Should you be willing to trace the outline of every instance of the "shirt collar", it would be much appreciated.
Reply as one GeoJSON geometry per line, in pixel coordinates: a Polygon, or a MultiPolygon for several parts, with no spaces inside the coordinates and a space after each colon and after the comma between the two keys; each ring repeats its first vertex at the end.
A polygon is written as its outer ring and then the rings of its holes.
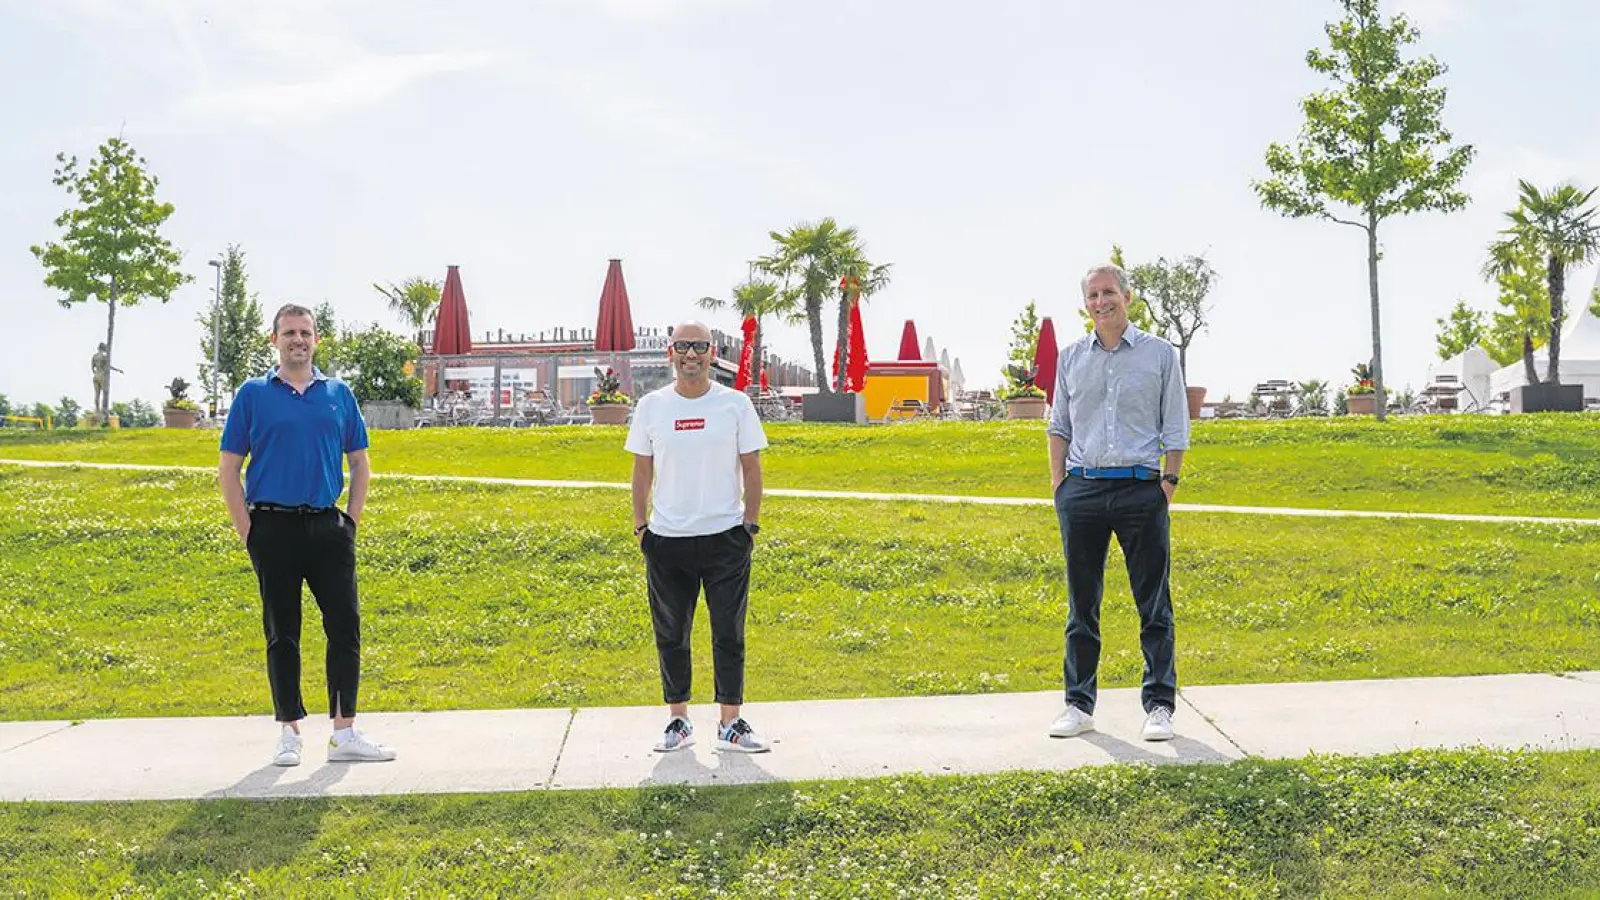
{"type": "MultiPolygon", "coordinates": [[[[1144,341],[1149,335],[1130,322],[1127,326],[1122,336],[1122,341],[1131,347],[1136,346],[1144,341]]],[[[1088,336],[1092,345],[1103,350],[1108,349],[1102,346],[1097,332],[1091,329],[1088,336]]]]}
{"type": "MultiPolygon", "coordinates": [[[[269,371],[268,376],[268,381],[276,381],[282,383],[287,383],[280,377],[278,365],[273,365],[269,371]]],[[[323,373],[316,366],[312,366],[313,382],[328,380],[328,376],[323,373]]]]}

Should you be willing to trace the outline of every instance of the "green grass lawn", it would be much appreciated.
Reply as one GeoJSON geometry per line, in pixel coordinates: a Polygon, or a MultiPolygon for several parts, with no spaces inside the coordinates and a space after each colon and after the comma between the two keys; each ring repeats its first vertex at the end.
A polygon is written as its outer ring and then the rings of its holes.
{"type": "MultiPolygon", "coordinates": [[[[1180,681],[1189,684],[1600,669],[1600,527],[1183,514],[1173,520],[1180,681]]],[[[630,536],[627,493],[379,481],[360,535],[364,618],[364,708],[376,710],[650,704],[661,700],[639,556],[630,536]]],[[[229,527],[211,475],[0,468],[0,719],[261,713],[266,707],[259,605],[248,559],[229,527]]],[[[751,699],[830,698],[1059,689],[1065,606],[1059,539],[1050,509],[774,498],[757,552],[749,631],[751,699]]],[[[1108,581],[1102,685],[1137,685],[1141,666],[1135,613],[1115,549],[1108,581]]],[[[312,614],[306,627],[307,699],[315,703],[321,635],[312,614]]],[[[697,683],[709,692],[709,644],[703,615],[697,626],[697,683]]]]}
{"type": "Polygon", "coordinates": [[[703,790],[675,787],[569,793],[252,801],[0,805],[0,896],[33,897],[676,897],[1051,898],[1461,897],[1578,898],[1600,894],[1600,753],[1530,754],[1474,751],[1191,766],[1109,766],[1065,772],[764,785],[703,790]]]}
{"type": "MultiPolygon", "coordinates": [[[[1180,497],[1188,503],[1600,517],[1600,415],[1543,415],[1401,417],[1382,424],[1366,419],[1197,422],[1180,497]]],[[[937,422],[875,427],[772,424],[765,466],[769,487],[1009,496],[1048,496],[1048,473],[1042,424],[937,422]]],[[[533,429],[435,429],[373,433],[372,457],[378,471],[625,482],[630,469],[621,428],[568,427],[533,429]]],[[[0,458],[215,466],[218,432],[152,429],[117,432],[73,430],[44,434],[18,430],[0,431],[0,458]]]]}

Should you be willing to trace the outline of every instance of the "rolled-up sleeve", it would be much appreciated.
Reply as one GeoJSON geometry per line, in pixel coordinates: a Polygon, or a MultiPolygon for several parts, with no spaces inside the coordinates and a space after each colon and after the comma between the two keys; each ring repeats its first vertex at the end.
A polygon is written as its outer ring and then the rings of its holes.
{"type": "Polygon", "coordinates": [[[1162,373],[1163,382],[1161,412],[1161,450],[1187,450],[1189,445],[1190,427],[1186,390],[1176,349],[1168,345],[1162,373]]]}
{"type": "Polygon", "coordinates": [[[1062,349],[1058,354],[1054,375],[1055,383],[1050,415],[1046,430],[1048,434],[1059,436],[1070,444],[1072,437],[1072,429],[1068,399],[1067,374],[1069,367],[1068,353],[1072,350],[1070,346],[1062,349]]]}

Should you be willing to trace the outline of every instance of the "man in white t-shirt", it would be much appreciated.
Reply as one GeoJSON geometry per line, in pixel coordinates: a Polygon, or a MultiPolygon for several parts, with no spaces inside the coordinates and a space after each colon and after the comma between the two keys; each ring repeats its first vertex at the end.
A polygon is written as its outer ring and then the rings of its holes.
{"type": "Polygon", "coordinates": [[[715,698],[720,707],[717,750],[757,753],[771,749],[742,716],[745,649],[744,637],[752,549],[757,532],[762,486],[759,452],[767,445],[761,423],[748,396],[709,380],[714,348],[708,327],[688,321],[674,329],[667,353],[674,372],[674,382],[641,398],[634,412],[625,448],[634,455],[632,490],[634,531],[645,559],[649,601],[669,722],[655,750],[667,753],[693,744],[693,727],[688,718],[692,674],[690,640],[694,613],[703,586],[711,624],[715,698]]]}

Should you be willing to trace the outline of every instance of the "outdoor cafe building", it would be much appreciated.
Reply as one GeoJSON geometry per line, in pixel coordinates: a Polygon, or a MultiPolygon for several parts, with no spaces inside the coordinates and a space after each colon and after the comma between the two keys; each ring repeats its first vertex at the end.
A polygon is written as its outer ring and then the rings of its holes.
{"type": "MultiPolygon", "coordinates": [[[[514,405],[531,392],[541,392],[569,410],[583,409],[596,384],[596,368],[615,370],[624,392],[636,398],[670,382],[672,375],[666,354],[671,329],[634,326],[619,259],[611,260],[600,298],[596,328],[556,328],[535,333],[509,334],[501,329],[475,341],[469,329],[467,306],[457,266],[449,267],[434,328],[421,334],[424,353],[418,362],[426,399],[437,403],[440,396],[455,391],[495,409],[514,405]]],[[[733,386],[743,338],[712,330],[717,359],[711,373],[718,382],[733,386]]],[[[814,386],[814,375],[805,368],[768,355],[766,365],[772,388],[814,386]]]]}

